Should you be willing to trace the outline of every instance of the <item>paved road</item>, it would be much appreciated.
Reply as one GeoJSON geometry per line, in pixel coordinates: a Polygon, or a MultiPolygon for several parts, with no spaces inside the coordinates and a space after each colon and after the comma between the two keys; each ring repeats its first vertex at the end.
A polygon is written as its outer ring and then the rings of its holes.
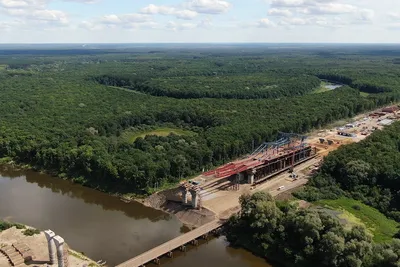
{"type": "Polygon", "coordinates": [[[116,266],[117,267],[138,267],[150,262],[155,259],[161,257],[161,256],[173,251],[175,249],[190,242],[195,239],[200,237],[222,226],[224,222],[219,220],[214,221],[204,225],[189,232],[175,238],[152,249],[129,260],[116,266]]]}

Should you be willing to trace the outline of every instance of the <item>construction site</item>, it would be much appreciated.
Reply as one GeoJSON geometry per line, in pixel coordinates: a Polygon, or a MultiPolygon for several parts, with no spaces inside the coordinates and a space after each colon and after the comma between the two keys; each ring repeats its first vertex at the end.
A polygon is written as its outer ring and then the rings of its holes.
{"type": "Polygon", "coordinates": [[[280,132],[276,141],[263,143],[250,154],[241,158],[214,169],[205,172],[193,179],[181,183],[179,187],[163,194],[166,204],[173,202],[185,210],[183,214],[175,213],[181,221],[193,223],[185,217],[205,216],[206,220],[195,229],[143,253],[117,266],[143,266],[151,261],[160,264],[160,258],[164,255],[173,256],[173,251],[177,249],[185,250],[188,243],[196,244],[199,237],[207,238],[208,234],[218,230],[231,215],[240,211],[240,197],[244,194],[250,194],[261,191],[269,192],[273,197],[283,193],[288,194],[293,190],[307,183],[308,179],[319,169],[324,156],[341,146],[362,140],[375,131],[400,119],[397,106],[393,106],[368,114],[364,114],[356,117],[350,122],[346,121],[338,127],[333,126],[329,129],[316,131],[307,135],[280,132]]]}
{"type": "Polygon", "coordinates": [[[239,197],[244,194],[251,194],[258,191],[265,191],[275,196],[281,193],[304,185],[312,174],[318,170],[324,156],[341,146],[362,140],[376,130],[382,129],[385,125],[389,125],[400,118],[399,108],[395,106],[390,106],[368,114],[363,114],[353,118],[351,122],[346,122],[338,127],[332,127],[328,129],[315,131],[307,135],[280,132],[276,141],[263,143],[249,155],[228,163],[215,169],[209,170],[191,180],[182,182],[179,189],[177,198],[171,199],[176,202],[178,198],[184,206],[199,209],[204,208],[214,213],[217,218],[226,218],[239,209],[239,197]]]}

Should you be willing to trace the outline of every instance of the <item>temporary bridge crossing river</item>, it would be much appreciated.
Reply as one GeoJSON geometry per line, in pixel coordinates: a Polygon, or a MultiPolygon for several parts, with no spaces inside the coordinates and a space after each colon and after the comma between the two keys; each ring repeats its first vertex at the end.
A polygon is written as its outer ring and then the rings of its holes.
{"type": "Polygon", "coordinates": [[[158,262],[160,257],[164,255],[168,254],[172,256],[172,251],[176,249],[184,246],[200,237],[205,236],[214,231],[220,228],[225,222],[221,220],[215,220],[182,235],[177,237],[135,257],[127,261],[116,266],[117,267],[136,267],[143,266],[148,263],[154,261],[158,262]]]}

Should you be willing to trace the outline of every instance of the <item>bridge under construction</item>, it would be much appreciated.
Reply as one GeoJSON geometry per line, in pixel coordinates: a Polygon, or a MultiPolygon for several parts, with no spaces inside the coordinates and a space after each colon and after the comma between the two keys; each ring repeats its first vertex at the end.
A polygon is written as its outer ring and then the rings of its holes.
{"type": "Polygon", "coordinates": [[[240,180],[247,178],[249,184],[262,181],[264,177],[285,168],[292,167],[297,163],[309,158],[314,155],[315,155],[316,149],[305,143],[307,136],[290,133],[283,133],[279,133],[280,138],[276,141],[272,142],[266,142],[262,144],[247,157],[243,159],[231,162],[216,169],[203,173],[204,176],[219,178],[227,178],[238,174],[240,180]]]}
{"type": "MultiPolygon", "coordinates": [[[[277,141],[263,143],[248,156],[244,158],[224,165],[214,170],[205,172],[201,176],[207,178],[205,183],[201,184],[188,182],[181,184],[180,189],[182,193],[182,203],[185,205],[190,205],[194,208],[201,208],[201,200],[203,195],[216,184],[223,183],[233,184],[239,188],[239,184],[244,183],[252,185],[262,182],[273,177],[286,170],[292,169],[297,165],[309,160],[317,155],[317,149],[306,143],[307,136],[290,133],[279,133],[279,137],[277,141]],[[191,196],[191,203],[189,203],[189,196],[191,196]]],[[[196,244],[198,238],[204,237],[218,229],[224,224],[224,221],[216,220],[158,246],[119,265],[116,267],[121,267],[130,266],[134,267],[143,266],[149,262],[160,263],[159,258],[164,255],[173,256],[173,250],[180,248],[182,251],[188,243],[196,244]]]]}
{"type": "Polygon", "coordinates": [[[317,149],[306,143],[307,136],[291,133],[286,133],[280,132],[277,141],[271,142],[264,142],[248,156],[244,158],[224,165],[216,169],[208,171],[201,175],[208,181],[200,185],[185,183],[181,185],[182,196],[182,204],[189,205],[187,196],[191,195],[191,201],[190,205],[194,208],[201,207],[200,203],[203,196],[209,193],[210,189],[215,185],[223,183],[230,184],[235,190],[239,190],[239,185],[244,183],[252,185],[261,183],[271,178],[284,171],[292,169],[295,166],[309,160],[317,155],[317,149]]]}

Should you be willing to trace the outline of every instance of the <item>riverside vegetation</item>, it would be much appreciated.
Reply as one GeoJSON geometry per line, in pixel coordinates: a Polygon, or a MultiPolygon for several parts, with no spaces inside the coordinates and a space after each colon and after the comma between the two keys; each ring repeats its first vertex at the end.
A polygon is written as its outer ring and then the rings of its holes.
{"type": "Polygon", "coordinates": [[[387,46],[336,46],[320,48],[312,46],[281,48],[250,45],[220,47],[216,45],[209,47],[184,47],[161,46],[145,48],[107,48],[89,49],[73,48],[63,49],[3,50],[0,56],[0,93],[0,157],[13,160],[104,191],[116,193],[146,193],[230,160],[250,151],[264,141],[274,139],[279,131],[303,133],[332,122],[400,99],[398,48],[387,46]],[[324,93],[314,93],[321,83],[319,79],[327,79],[344,83],[344,87],[324,93]],[[164,129],[169,129],[171,134],[166,136],[164,129]]]}
{"type": "Polygon", "coordinates": [[[271,195],[258,192],[251,196],[242,196],[240,200],[241,208],[241,215],[231,217],[226,228],[227,240],[233,245],[238,245],[246,248],[260,256],[275,260],[285,266],[315,266],[338,267],[368,267],[399,266],[400,260],[400,240],[396,239],[383,243],[372,243],[372,236],[367,233],[364,227],[355,226],[348,230],[335,218],[324,212],[311,209],[300,209],[288,202],[275,202],[271,195]]]}
{"type": "Polygon", "coordinates": [[[381,266],[400,266],[400,233],[398,229],[400,220],[399,166],[400,132],[400,123],[396,122],[392,125],[375,132],[363,141],[344,146],[326,156],[319,172],[310,181],[305,188],[295,193],[296,197],[307,200],[318,205],[348,212],[360,220],[367,228],[356,225],[349,229],[332,216],[315,208],[301,209],[289,202],[275,202],[269,194],[257,193],[252,196],[243,196],[240,201],[242,209],[240,215],[231,217],[226,230],[228,240],[234,245],[242,246],[259,255],[274,259],[287,266],[381,266]]]}

